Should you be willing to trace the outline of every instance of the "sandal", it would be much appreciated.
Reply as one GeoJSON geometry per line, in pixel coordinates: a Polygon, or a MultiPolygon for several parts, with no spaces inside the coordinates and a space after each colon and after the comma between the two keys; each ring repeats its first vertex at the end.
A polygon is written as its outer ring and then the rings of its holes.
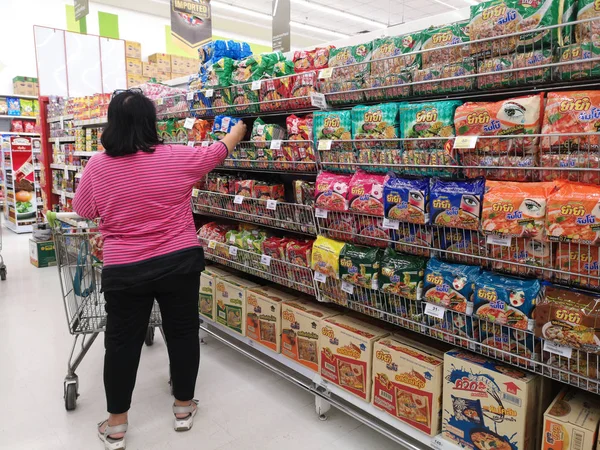
{"type": "Polygon", "coordinates": [[[125,435],[124,437],[116,439],[109,436],[120,433],[127,433],[128,423],[124,424],[115,426],[109,426],[106,420],[98,424],[98,435],[101,441],[103,441],[106,450],[125,450],[125,435]],[[99,429],[106,423],[106,428],[103,433],[99,429]]]}
{"type": "Polygon", "coordinates": [[[186,431],[192,429],[194,416],[196,415],[198,408],[198,400],[192,399],[189,406],[179,406],[173,405],[173,414],[187,414],[187,416],[183,418],[179,418],[175,415],[174,427],[175,431],[179,432],[186,431]]]}

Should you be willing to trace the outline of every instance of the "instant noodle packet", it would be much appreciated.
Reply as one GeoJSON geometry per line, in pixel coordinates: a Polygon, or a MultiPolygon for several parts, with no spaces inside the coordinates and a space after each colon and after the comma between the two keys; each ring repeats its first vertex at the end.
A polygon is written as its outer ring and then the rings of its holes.
{"type": "Polygon", "coordinates": [[[422,296],[423,280],[426,260],[419,257],[396,252],[390,248],[386,248],[381,263],[380,276],[379,280],[382,292],[397,295],[412,300],[420,300],[422,296]]]}
{"type": "Polygon", "coordinates": [[[571,182],[559,182],[555,191],[550,194],[547,206],[546,223],[546,236],[550,241],[554,241],[596,245],[600,243],[600,186],[571,182]]]}
{"type": "Polygon", "coordinates": [[[585,287],[593,287],[597,288],[600,284],[600,247],[565,243],[558,244],[556,255],[556,263],[555,268],[560,271],[555,274],[556,280],[585,287]]]}
{"type": "Polygon", "coordinates": [[[354,46],[350,46],[337,49],[333,47],[329,53],[329,59],[328,66],[335,68],[332,76],[335,81],[349,81],[355,79],[360,78],[369,73],[370,70],[368,62],[371,58],[372,54],[372,42],[361,44],[354,46]],[[364,62],[366,64],[355,64],[364,62]]]}
{"type": "Polygon", "coordinates": [[[481,205],[485,184],[485,180],[481,178],[468,180],[446,181],[436,178],[432,178],[430,186],[430,208],[432,220],[432,224],[445,227],[449,227],[478,230],[481,214],[481,205]]]}
{"type": "Polygon", "coordinates": [[[339,279],[339,263],[340,255],[346,244],[346,243],[326,238],[319,235],[313,245],[312,252],[311,269],[334,279],[339,279]]]}
{"type": "Polygon", "coordinates": [[[346,244],[341,252],[339,264],[340,278],[344,281],[363,288],[377,290],[378,286],[380,250],[376,248],[346,244]]]}
{"type": "Polygon", "coordinates": [[[354,145],[358,149],[371,149],[375,147],[384,148],[395,148],[399,146],[400,142],[382,142],[382,140],[389,139],[397,139],[400,135],[398,124],[398,105],[394,103],[369,106],[357,106],[352,109],[352,139],[357,140],[354,145]]]}
{"type": "Polygon", "coordinates": [[[429,179],[414,179],[390,177],[384,182],[383,195],[385,211],[385,216],[390,219],[397,220],[404,223],[425,224],[429,223],[429,179]]]}
{"type": "Polygon", "coordinates": [[[408,34],[401,36],[393,36],[376,39],[374,43],[371,66],[371,75],[377,77],[392,74],[398,74],[405,70],[418,69],[421,64],[421,55],[419,51],[421,48],[421,33],[408,34]]]}
{"type": "Polygon", "coordinates": [[[480,326],[479,331],[479,342],[485,345],[481,347],[481,352],[485,355],[520,366],[533,366],[533,362],[539,359],[538,355],[540,346],[538,342],[531,333],[495,323],[483,321],[478,321],[480,326]],[[501,350],[509,354],[497,352],[493,349],[501,350]],[[487,348],[487,346],[492,347],[492,349],[487,348]]]}
{"type": "Polygon", "coordinates": [[[409,223],[400,223],[398,230],[392,230],[392,239],[394,242],[394,249],[401,252],[419,256],[430,256],[432,245],[433,247],[433,233],[430,227],[417,225],[409,223]]]}
{"type": "Polygon", "coordinates": [[[472,308],[472,300],[474,283],[481,272],[480,266],[474,266],[446,263],[432,257],[427,263],[424,282],[424,300],[430,303],[439,304],[452,310],[464,313],[471,316],[472,308]]]}
{"type": "Polygon", "coordinates": [[[352,139],[352,117],[350,111],[318,111],[313,114],[313,118],[315,145],[318,146],[318,140],[332,140],[331,150],[344,150],[351,151],[353,146],[351,142],[335,142],[340,140],[344,141],[352,139]]]}
{"type": "Polygon", "coordinates": [[[554,265],[553,255],[551,250],[552,244],[548,242],[529,238],[513,238],[509,247],[501,245],[489,245],[489,254],[494,260],[492,263],[492,269],[517,275],[543,277],[547,278],[551,276],[549,271],[545,271],[544,268],[552,268],[554,265]]]}
{"type": "Polygon", "coordinates": [[[315,207],[331,211],[346,211],[348,208],[348,194],[351,177],[347,175],[336,174],[329,172],[320,172],[316,180],[315,197],[315,207]]]}
{"type": "Polygon", "coordinates": [[[329,238],[347,242],[353,242],[357,234],[357,229],[356,216],[353,214],[340,213],[338,214],[330,215],[325,219],[321,219],[324,221],[325,225],[321,227],[322,230],[329,238]],[[322,229],[326,227],[326,231],[322,229]]]}
{"type": "Polygon", "coordinates": [[[349,209],[355,212],[380,216],[384,216],[383,194],[384,184],[388,176],[367,173],[359,169],[352,177],[350,181],[348,195],[349,209]]]}
{"type": "Polygon", "coordinates": [[[387,247],[390,237],[389,230],[383,227],[383,218],[371,217],[360,215],[356,219],[356,224],[357,234],[355,239],[358,244],[370,246],[374,246],[383,248],[387,247]]]}
{"type": "Polygon", "coordinates": [[[578,79],[593,78],[600,76],[600,64],[597,59],[600,57],[600,42],[585,42],[571,45],[559,48],[557,55],[558,62],[562,63],[573,61],[573,63],[561,65],[554,67],[555,79],[565,81],[569,81],[578,79]]]}
{"type": "Polygon", "coordinates": [[[525,183],[487,180],[486,182],[481,219],[482,223],[481,228],[484,234],[497,234],[505,236],[539,238],[543,237],[544,226],[548,197],[555,187],[554,183],[550,182],[532,183],[525,183]]]}
{"type": "Polygon", "coordinates": [[[436,28],[431,27],[421,32],[422,50],[436,49],[437,50],[422,52],[422,67],[427,68],[433,65],[438,65],[462,61],[463,57],[469,56],[469,46],[455,45],[462,43],[467,43],[469,39],[467,23],[456,23],[436,28]],[[447,48],[444,47],[451,46],[447,48]]]}
{"type": "MultiPolygon", "coordinates": [[[[588,22],[579,23],[575,25],[575,35],[577,43],[591,42],[600,43],[600,23],[598,20],[586,21],[588,22]]],[[[600,7],[596,0],[578,0],[576,20],[578,21],[587,19],[598,18],[600,15],[600,7]]]]}
{"type": "Polygon", "coordinates": [[[485,271],[475,280],[474,289],[474,316],[478,317],[487,321],[509,326],[517,329],[533,331],[535,322],[532,318],[532,312],[540,298],[541,286],[539,280],[529,280],[499,275],[485,271]]]}
{"type": "Polygon", "coordinates": [[[443,228],[436,231],[434,238],[434,249],[444,250],[444,252],[433,252],[442,254],[446,260],[463,263],[472,263],[474,260],[473,256],[482,256],[486,257],[488,253],[485,236],[475,230],[453,229],[443,228]]]}

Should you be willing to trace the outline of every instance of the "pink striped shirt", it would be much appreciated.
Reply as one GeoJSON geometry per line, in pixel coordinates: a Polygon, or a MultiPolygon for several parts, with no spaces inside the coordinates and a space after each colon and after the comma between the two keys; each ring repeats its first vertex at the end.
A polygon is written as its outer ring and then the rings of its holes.
{"type": "Polygon", "coordinates": [[[100,154],[93,156],[88,163],[76,191],[72,206],[76,213],[85,218],[101,218],[100,230],[104,238],[104,266],[135,263],[177,251],[198,246],[191,205],[191,192],[194,184],[221,163],[228,154],[227,146],[221,142],[207,147],[191,147],[180,145],[158,145],[153,153],[139,151],[135,154],[117,157],[100,154]]]}

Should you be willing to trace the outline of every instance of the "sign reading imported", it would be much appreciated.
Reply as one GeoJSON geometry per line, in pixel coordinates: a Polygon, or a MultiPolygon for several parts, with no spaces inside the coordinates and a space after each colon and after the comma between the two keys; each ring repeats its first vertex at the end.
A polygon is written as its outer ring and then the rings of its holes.
{"type": "Polygon", "coordinates": [[[187,52],[192,54],[196,52],[198,47],[212,39],[212,26],[210,0],[171,0],[171,33],[174,39],[175,44],[187,52]]]}

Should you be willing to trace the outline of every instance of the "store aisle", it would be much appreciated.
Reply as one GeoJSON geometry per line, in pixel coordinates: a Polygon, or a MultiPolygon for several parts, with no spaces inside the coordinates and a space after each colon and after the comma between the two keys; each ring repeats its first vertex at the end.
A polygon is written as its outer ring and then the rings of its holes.
{"type": "MultiPolygon", "coordinates": [[[[343,413],[332,410],[326,423],[319,421],[314,411],[313,397],[225,346],[208,339],[208,345],[202,347],[200,374],[197,387],[201,410],[190,433],[177,434],[172,430],[166,352],[162,337],[157,335],[155,345],[144,349],[130,419],[128,450],[200,449],[205,450],[222,449],[262,450],[273,449],[311,449],[346,450],[369,448],[373,450],[395,449],[396,445],[343,413]]],[[[37,269],[28,262],[28,235],[16,235],[2,228],[3,245],[2,254],[8,267],[8,279],[0,285],[0,449],[102,449],[101,444],[95,434],[94,425],[105,417],[102,371],[103,344],[101,335],[78,369],[81,396],[76,411],[66,413],[63,400],[63,380],[66,373],[66,362],[72,339],[67,329],[58,276],[56,267],[37,269]]]]}

